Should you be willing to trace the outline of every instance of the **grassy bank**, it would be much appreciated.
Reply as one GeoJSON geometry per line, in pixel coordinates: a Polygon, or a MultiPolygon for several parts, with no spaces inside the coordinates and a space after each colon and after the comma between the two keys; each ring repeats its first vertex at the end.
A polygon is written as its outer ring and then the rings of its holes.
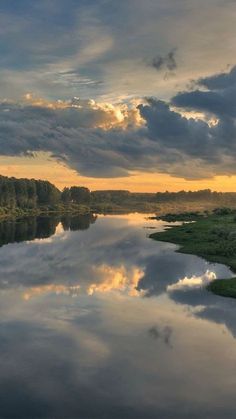
{"type": "MultiPolygon", "coordinates": [[[[236,211],[225,211],[209,215],[200,217],[193,223],[185,223],[179,226],[172,226],[164,231],[151,234],[150,238],[160,241],[170,242],[180,246],[178,252],[197,255],[211,262],[224,264],[228,266],[236,273],[236,211]]],[[[236,278],[232,279],[217,280],[208,285],[208,289],[219,295],[232,297],[236,298],[236,278]]]]}
{"type": "Polygon", "coordinates": [[[236,278],[231,278],[229,279],[224,279],[216,280],[210,283],[207,287],[207,289],[217,295],[223,296],[226,297],[236,298],[236,278]]]}

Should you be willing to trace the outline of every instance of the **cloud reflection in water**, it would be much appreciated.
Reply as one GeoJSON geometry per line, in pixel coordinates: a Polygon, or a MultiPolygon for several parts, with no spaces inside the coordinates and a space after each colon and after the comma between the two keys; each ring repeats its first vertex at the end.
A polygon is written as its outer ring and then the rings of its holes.
{"type": "Polygon", "coordinates": [[[236,331],[235,301],[221,299],[205,291],[201,285],[214,277],[231,275],[230,271],[221,265],[210,264],[197,257],[174,252],[176,247],[167,243],[158,243],[147,238],[147,227],[155,224],[157,229],[163,228],[163,223],[136,217],[134,223],[131,216],[99,217],[87,230],[69,229],[52,234],[49,242],[44,230],[45,238],[3,246],[0,250],[0,344],[1,414],[5,419],[14,417],[28,419],[34,417],[46,419],[71,417],[128,419],[183,418],[213,417],[217,419],[234,417],[235,410],[234,393],[236,372],[235,368],[236,350],[233,337],[236,331]]]}

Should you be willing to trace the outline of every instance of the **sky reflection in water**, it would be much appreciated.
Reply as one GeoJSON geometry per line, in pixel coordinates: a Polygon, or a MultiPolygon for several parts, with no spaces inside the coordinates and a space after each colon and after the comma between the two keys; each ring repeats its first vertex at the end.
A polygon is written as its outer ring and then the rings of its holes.
{"type": "Polygon", "coordinates": [[[83,419],[98,418],[136,418],[235,418],[236,352],[235,341],[236,329],[235,301],[214,296],[204,290],[201,285],[217,277],[226,277],[232,275],[226,267],[208,263],[198,257],[175,253],[176,246],[166,243],[158,243],[148,238],[150,228],[163,229],[165,222],[146,220],[144,215],[135,214],[82,219],[45,219],[31,220],[31,226],[22,225],[1,227],[5,235],[0,252],[0,316],[1,320],[0,331],[0,418],[79,418],[83,419]]]}

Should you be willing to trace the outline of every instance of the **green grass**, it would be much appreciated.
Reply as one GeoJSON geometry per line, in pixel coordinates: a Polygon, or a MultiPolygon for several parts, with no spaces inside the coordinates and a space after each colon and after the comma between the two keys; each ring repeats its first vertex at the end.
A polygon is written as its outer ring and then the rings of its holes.
{"type": "Polygon", "coordinates": [[[228,279],[224,279],[216,280],[207,285],[207,289],[217,295],[223,296],[226,297],[236,298],[236,278],[232,278],[228,279]]]}
{"type": "MultiPolygon", "coordinates": [[[[199,219],[193,223],[185,223],[180,226],[173,226],[164,231],[151,234],[150,237],[155,240],[174,243],[180,246],[178,252],[197,255],[211,262],[224,264],[230,267],[236,273],[236,213],[233,212],[225,215],[219,214],[213,214],[199,219]]],[[[219,295],[230,296],[236,298],[236,278],[232,279],[218,280],[212,282],[208,288],[213,292],[219,295]]]]}

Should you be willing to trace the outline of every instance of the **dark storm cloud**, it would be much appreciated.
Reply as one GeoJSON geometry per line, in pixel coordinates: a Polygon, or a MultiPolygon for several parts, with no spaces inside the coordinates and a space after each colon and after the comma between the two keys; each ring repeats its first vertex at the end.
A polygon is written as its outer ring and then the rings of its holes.
{"type": "Polygon", "coordinates": [[[213,76],[199,79],[196,83],[198,86],[206,88],[208,91],[203,91],[198,89],[190,92],[182,92],[178,94],[172,99],[172,103],[174,106],[181,107],[188,109],[198,110],[211,113],[219,117],[227,117],[234,118],[236,114],[236,65],[227,73],[218,74],[213,76]]]}
{"type": "Polygon", "coordinates": [[[114,125],[115,112],[104,106],[95,106],[92,101],[72,102],[61,108],[53,108],[24,104],[5,103],[0,104],[0,150],[2,155],[18,155],[41,151],[48,152],[55,157],[86,176],[103,177],[127,176],[131,170],[161,172],[192,179],[211,177],[217,174],[235,174],[236,140],[236,99],[235,69],[226,74],[222,74],[223,85],[219,75],[201,79],[198,84],[212,86],[212,90],[203,91],[199,90],[180,93],[173,98],[171,104],[152,98],[147,99],[145,103],[138,106],[138,110],[145,124],[141,127],[136,124],[136,119],[130,116],[123,126],[116,118],[114,125]],[[183,110],[200,111],[207,115],[213,116],[215,123],[210,125],[206,120],[186,117],[183,110]]]}
{"type": "Polygon", "coordinates": [[[149,99],[147,105],[140,105],[139,107],[141,115],[145,120],[148,131],[149,138],[162,144],[164,148],[176,149],[179,151],[185,152],[196,155],[203,154],[203,150],[208,144],[210,140],[209,131],[209,127],[207,123],[201,120],[187,119],[178,112],[171,110],[169,105],[165,102],[153,99],[149,99]]]}
{"type": "Polygon", "coordinates": [[[178,107],[182,107],[186,109],[190,109],[203,112],[210,113],[218,117],[236,117],[236,102],[235,98],[236,92],[236,85],[234,85],[230,88],[223,89],[219,91],[204,91],[196,90],[192,92],[185,92],[177,94],[172,100],[173,105],[178,107]]]}
{"type": "Polygon", "coordinates": [[[214,75],[209,77],[201,78],[198,80],[198,84],[205,87],[210,90],[218,90],[230,88],[234,85],[236,85],[236,66],[235,66],[228,72],[226,72],[219,74],[214,75]]]}
{"type": "Polygon", "coordinates": [[[171,105],[176,107],[175,111],[168,103],[151,98],[147,102],[147,104],[139,106],[140,112],[146,123],[149,138],[163,145],[163,149],[167,149],[179,151],[190,158],[201,159],[211,164],[218,164],[218,170],[224,160],[230,157],[235,158],[236,154],[236,125],[235,121],[236,113],[236,72],[235,67],[228,73],[224,73],[220,75],[199,79],[198,84],[209,89],[206,91],[197,90],[189,92],[183,92],[176,95],[172,100],[171,105]],[[177,108],[181,108],[188,111],[200,111],[215,118],[215,124],[210,124],[202,119],[188,118],[177,108]]]}

